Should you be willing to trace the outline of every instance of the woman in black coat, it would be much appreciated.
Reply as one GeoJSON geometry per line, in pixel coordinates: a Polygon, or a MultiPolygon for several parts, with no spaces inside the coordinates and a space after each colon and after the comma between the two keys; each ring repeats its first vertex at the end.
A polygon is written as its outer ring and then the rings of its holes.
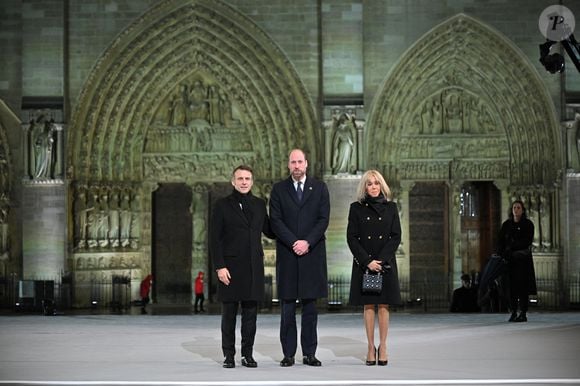
{"type": "Polygon", "coordinates": [[[368,170],[362,177],[357,190],[357,201],[351,204],[348,218],[347,235],[347,241],[353,256],[353,263],[351,279],[350,298],[351,305],[364,305],[364,318],[368,347],[366,365],[388,365],[386,344],[389,322],[389,305],[401,304],[401,300],[396,259],[395,255],[401,240],[401,229],[397,206],[394,202],[389,201],[391,191],[381,174],[375,170],[368,170]],[[383,285],[380,293],[366,293],[362,291],[362,282],[363,274],[366,270],[383,274],[383,285]],[[376,307],[378,311],[379,340],[378,353],[374,341],[375,319],[376,307]]]}
{"type": "Polygon", "coordinates": [[[527,314],[528,307],[529,296],[537,293],[535,274],[531,250],[531,246],[534,235],[534,224],[527,218],[526,209],[522,201],[517,200],[512,203],[508,216],[509,218],[503,223],[499,233],[498,248],[498,254],[508,261],[508,265],[510,296],[510,303],[511,315],[509,319],[510,322],[527,322],[527,314]],[[517,315],[518,306],[521,314],[517,315]]]}

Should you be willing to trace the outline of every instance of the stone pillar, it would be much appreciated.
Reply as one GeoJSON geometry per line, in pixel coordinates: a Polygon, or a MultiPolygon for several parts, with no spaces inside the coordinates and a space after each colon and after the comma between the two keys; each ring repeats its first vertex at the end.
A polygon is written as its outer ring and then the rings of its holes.
{"type": "Polygon", "coordinates": [[[23,279],[28,280],[33,279],[54,280],[60,277],[65,270],[66,264],[66,195],[64,183],[60,182],[28,183],[23,185],[22,218],[23,268],[23,279]]]}
{"type": "Polygon", "coordinates": [[[336,275],[347,276],[350,280],[350,276],[352,265],[352,255],[348,247],[346,240],[346,232],[348,221],[348,215],[350,204],[356,200],[356,189],[362,176],[350,175],[330,176],[326,181],[330,193],[330,215],[329,226],[326,233],[327,264],[329,276],[336,275]]]}
{"type": "Polygon", "coordinates": [[[397,255],[398,259],[397,264],[398,264],[399,276],[401,280],[406,281],[410,280],[410,225],[409,218],[410,214],[409,201],[409,194],[415,185],[415,181],[401,181],[400,186],[400,192],[394,198],[398,206],[401,225],[401,244],[397,255]]]}
{"type": "Polygon", "coordinates": [[[449,204],[449,218],[450,240],[450,255],[452,258],[450,270],[452,275],[451,278],[452,284],[451,288],[458,288],[461,284],[460,278],[464,270],[463,266],[464,262],[467,268],[468,264],[467,260],[467,254],[463,253],[462,248],[461,235],[462,237],[460,204],[463,181],[455,181],[450,185],[449,204]]]}

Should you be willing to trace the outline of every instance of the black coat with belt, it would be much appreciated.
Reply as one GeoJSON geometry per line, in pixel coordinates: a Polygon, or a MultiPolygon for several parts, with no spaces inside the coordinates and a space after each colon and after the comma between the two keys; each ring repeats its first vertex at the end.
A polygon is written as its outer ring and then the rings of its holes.
{"type": "Polygon", "coordinates": [[[276,237],[276,267],[278,294],[279,299],[314,299],[327,297],[327,265],[325,241],[325,232],[329,224],[330,206],[328,189],[325,183],[310,177],[306,177],[303,199],[298,201],[292,178],[290,177],[273,185],[270,200],[270,211],[271,225],[276,237]],[[296,240],[306,240],[309,244],[309,252],[302,256],[294,254],[292,246],[296,240]]]}
{"type": "Polygon", "coordinates": [[[360,202],[354,202],[350,206],[347,229],[347,242],[353,257],[350,294],[350,301],[351,305],[375,304],[386,304],[395,305],[401,303],[397,264],[395,255],[401,240],[401,229],[397,206],[392,202],[385,201],[380,204],[371,204],[366,201],[360,202]],[[367,266],[373,260],[380,260],[384,266],[388,265],[391,267],[383,273],[383,287],[380,294],[367,294],[362,292],[362,278],[367,266]]]}
{"type": "Polygon", "coordinates": [[[210,253],[214,269],[228,268],[231,276],[230,284],[227,286],[218,280],[217,296],[221,302],[240,301],[262,301],[264,293],[264,254],[261,239],[262,232],[268,237],[273,238],[267,213],[265,202],[249,193],[244,201],[245,210],[252,215],[247,216],[240,205],[239,194],[234,193],[219,200],[215,203],[212,213],[210,228],[210,253]]]}

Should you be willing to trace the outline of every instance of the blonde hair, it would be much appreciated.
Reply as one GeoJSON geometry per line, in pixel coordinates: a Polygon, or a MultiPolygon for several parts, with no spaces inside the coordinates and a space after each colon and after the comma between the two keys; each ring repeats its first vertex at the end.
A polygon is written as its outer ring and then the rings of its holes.
{"type": "Polygon", "coordinates": [[[367,170],[363,175],[358,185],[356,195],[357,201],[361,202],[365,200],[366,194],[366,187],[367,183],[372,176],[380,183],[381,191],[385,198],[390,201],[391,197],[391,191],[388,185],[383,177],[379,171],[375,170],[367,170]]]}

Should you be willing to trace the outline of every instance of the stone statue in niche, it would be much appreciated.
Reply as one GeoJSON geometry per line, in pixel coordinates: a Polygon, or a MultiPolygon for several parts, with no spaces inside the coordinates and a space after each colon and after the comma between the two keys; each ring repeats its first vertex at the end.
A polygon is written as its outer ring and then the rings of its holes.
{"type": "Polygon", "coordinates": [[[574,120],[567,121],[562,124],[566,130],[567,156],[567,166],[568,168],[576,171],[580,171],[580,113],[576,112],[574,120]]]}
{"type": "Polygon", "coordinates": [[[0,150],[0,192],[7,192],[9,189],[8,163],[6,155],[0,150]]]}
{"type": "Polygon", "coordinates": [[[6,257],[9,249],[8,226],[8,217],[10,205],[7,195],[5,193],[1,193],[0,196],[0,257],[6,257]]]}
{"type": "Polygon", "coordinates": [[[99,197],[98,186],[91,186],[88,193],[87,198],[87,207],[91,209],[86,211],[88,212],[87,220],[87,242],[86,244],[88,248],[94,248],[98,246],[98,228],[99,216],[97,208],[99,197]]]}
{"type": "Polygon", "coordinates": [[[53,120],[47,118],[45,114],[40,113],[37,118],[31,121],[29,130],[30,142],[29,162],[30,170],[29,172],[32,179],[44,179],[53,178],[53,169],[56,152],[55,150],[56,134],[56,126],[53,120]]]}
{"type": "Polygon", "coordinates": [[[97,206],[97,238],[99,247],[108,247],[109,245],[108,232],[110,227],[109,218],[109,207],[108,192],[104,187],[99,194],[97,206]]]}
{"type": "Polygon", "coordinates": [[[356,148],[355,146],[356,130],[355,119],[354,115],[343,113],[337,118],[335,117],[334,131],[332,139],[332,147],[333,151],[332,158],[332,174],[351,173],[355,172],[356,167],[353,161],[356,148]]]}
{"type": "Polygon", "coordinates": [[[139,245],[140,238],[141,222],[140,194],[135,190],[131,202],[131,213],[130,238],[130,247],[133,249],[137,249],[139,245]]]}
{"type": "Polygon", "coordinates": [[[445,94],[443,99],[444,103],[444,132],[452,134],[463,133],[463,116],[462,95],[461,91],[451,90],[446,93],[445,94]]]}
{"type": "Polygon", "coordinates": [[[131,217],[132,219],[130,196],[130,189],[123,189],[121,196],[120,205],[120,227],[119,231],[120,235],[120,245],[123,247],[129,247],[130,243],[131,217]]]}
{"type": "Polygon", "coordinates": [[[542,250],[546,251],[550,251],[552,247],[551,235],[550,206],[550,197],[548,191],[541,191],[539,198],[539,211],[541,230],[541,240],[542,250]]]}
{"type": "Polygon", "coordinates": [[[209,118],[209,122],[212,126],[219,125],[223,125],[223,119],[220,112],[219,99],[219,92],[217,86],[212,85],[208,87],[209,118]]]}
{"type": "Polygon", "coordinates": [[[79,186],[76,191],[76,197],[75,195],[73,206],[74,206],[75,224],[76,246],[79,248],[85,248],[88,246],[87,241],[87,232],[88,220],[89,212],[94,209],[89,207],[87,203],[87,189],[83,186],[79,186]]]}
{"type": "Polygon", "coordinates": [[[192,198],[190,210],[192,216],[193,234],[192,236],[193,246],[195,250],[204,250],[207,242],[207,226],[206,221],[209,212],[208,207],[207,188],[202,184],[195,184],[193,187],[192,198]]]}
{"type": "Polygon", "coordinates": [[[209,108],[208,106],[207,91],[203,84],[201,80],[196,80],[193,85],[190,91],[189,96],[189,106],[190,120],[188,121],[189,125],[192,125],[192,121],[197,120],[202,120],[207,121],[209,108]]]}
{"type": "Polygon", "coordinates": [[[438,96],[426,101],[423,107],[421,114],[421,134],[442,134],[442,109],[441,104],[439,100],[439,96],[438,96]]]}
{"type": "Polygon", "coordinates": [[[120,246],[120,233],[119,235],[120,227],[120,196],[118,188],[113,188],[110,193],[109,204],[109,232],[108,236],[110,245],[111,247],[115,248],[120,246]]]}

